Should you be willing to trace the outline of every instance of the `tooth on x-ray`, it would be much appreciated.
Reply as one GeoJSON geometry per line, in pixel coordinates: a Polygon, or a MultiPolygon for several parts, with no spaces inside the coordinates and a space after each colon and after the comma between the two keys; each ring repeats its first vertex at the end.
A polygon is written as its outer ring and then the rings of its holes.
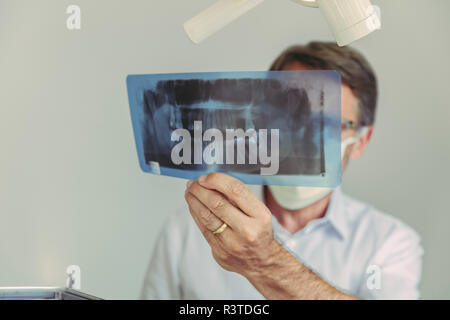
{"type": "Polygon", "coordinates": [[[207,172],[217,171],[226,172],[240,177],[244,182],[262,184],[270,180],[270,175],[287,176],[292,177],[292,184],[298,184],[299,177],[318,178],[316,185],[328,186],[341,178],[333,177],[336,165],[327,165],[326,157],[338,159],[337,143],[340,136],[340,121],[333,118],[340,118],[340,97],[337,92],[340,84],[335,74],[330,77],[322,71],[314,78],[312,71],[276,72],[183,74],[179,79],[174,75],[129,76],[128,85],[135,137],[142,169],[151,173],[151,164],[158,163],[161,173],[180,177],[191,178],[207,172]]]}

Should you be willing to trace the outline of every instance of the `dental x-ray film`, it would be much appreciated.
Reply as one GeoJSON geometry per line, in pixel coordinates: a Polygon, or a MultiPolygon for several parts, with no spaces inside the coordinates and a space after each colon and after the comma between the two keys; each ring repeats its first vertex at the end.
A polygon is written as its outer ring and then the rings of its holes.
{"type": "Polygon", "coordinates": [[[131,75],[126,78],[134,134],[140,166],[146,172],[194,180],[204,174],[212,172],[223,172],[235,177],[248,184],[299,186],[335,187],[341,182],[341,121],[340,76],[336,71],[313,70],[296,71],[276,71],[131,75]]]}

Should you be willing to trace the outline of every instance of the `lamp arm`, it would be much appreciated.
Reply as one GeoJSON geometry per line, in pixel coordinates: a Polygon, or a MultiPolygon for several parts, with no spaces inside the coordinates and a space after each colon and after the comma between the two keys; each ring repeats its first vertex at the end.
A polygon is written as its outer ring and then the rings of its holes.
{"type": "Polygon", "coordinates": [[[317,0],[292,0],[292,1],[300,4],[305,6],[317,8],[319,6],[317,0]]]}

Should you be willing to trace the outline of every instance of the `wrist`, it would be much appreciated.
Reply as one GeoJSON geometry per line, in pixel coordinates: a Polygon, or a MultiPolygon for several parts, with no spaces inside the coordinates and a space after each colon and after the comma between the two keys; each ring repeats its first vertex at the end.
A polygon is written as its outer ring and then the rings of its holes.
{"type": "Polygon", "coordinates": [[[258,266],[256,266],[245,275],[248,280],[252,279],[256,280],[270,277],[277,268],[282,264],[283,258],[283,254],[285,250],[278,241],[273,238],[269,244],[264,247],[264,252],[261,256],[259,260],[258,266]]]}

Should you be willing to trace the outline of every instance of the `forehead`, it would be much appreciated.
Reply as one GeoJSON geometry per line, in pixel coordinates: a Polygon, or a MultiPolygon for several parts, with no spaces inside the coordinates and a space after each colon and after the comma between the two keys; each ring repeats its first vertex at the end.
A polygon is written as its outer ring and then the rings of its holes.
{"type": "MultiPolygon", "coordinates": [[[[358,118],[357,111],[357,100],[355,96],[349,86],[343,83],[341,85],[341,115],[343,119],[350,120],[356,122],[358,118]]],[[[302,64],[296,61],[285,64],[284,68],[283,66],[283,70],[315,70],[316,68],[309,67],[302,64]]]]}

